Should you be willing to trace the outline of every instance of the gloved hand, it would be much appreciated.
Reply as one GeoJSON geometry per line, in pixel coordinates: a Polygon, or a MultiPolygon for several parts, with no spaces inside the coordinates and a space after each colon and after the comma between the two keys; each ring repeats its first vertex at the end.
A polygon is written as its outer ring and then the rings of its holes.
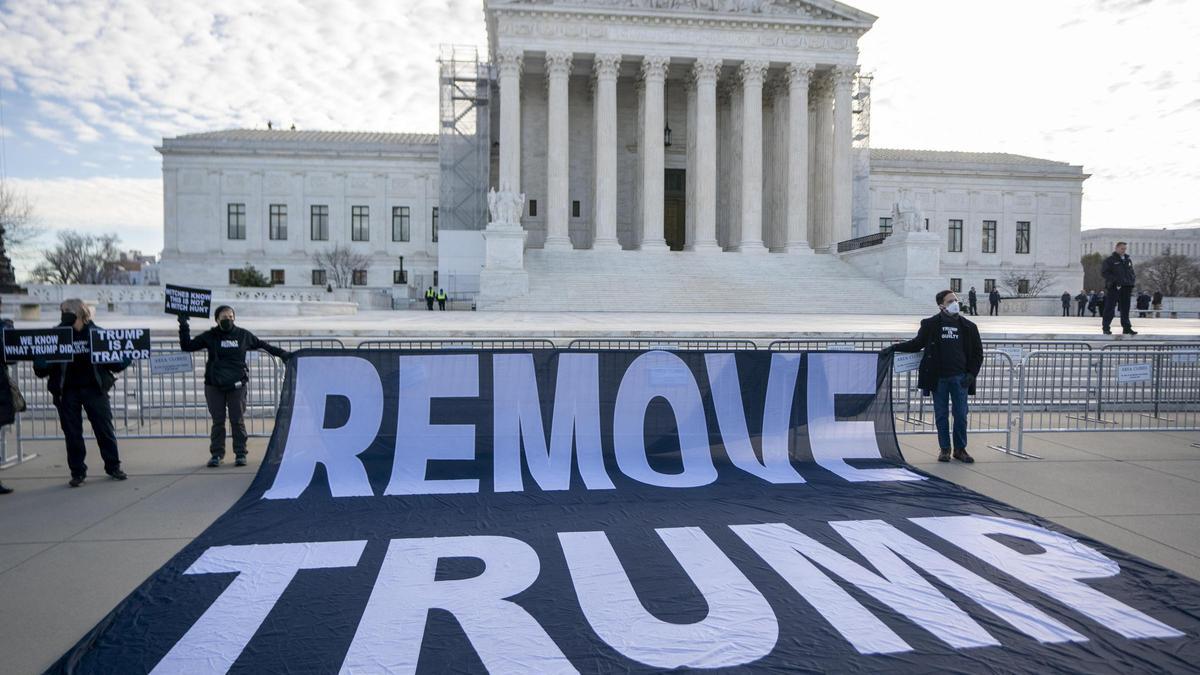
{"type": "Polygon", "coordinates": [[[879,352],[879,358],[886,359],[891,357],[895,351],[895,345],[890,346],[886,347],[879,352]]]}
{"type": "Polygon", "coordinates": [[[976,382],[976,375],[968,373],[964,376],[963,385],[968,391],[975,386],[976,382]]]}
{"type": "Polygon", "coordinates": [[[121,363],[123,368],[128,368],[133,363],[133,359],[127,356],[122,359],[121,363]]]}
{"type": "Polygon", "coordinates": [[[189,322],[189,317],[185,314],[177,315],[177,320],[180,325],[187,325],[189,322]]]}
{"type": "Polygon", "coordinates": [[[35,368],[44,369],[48,367],[48,363],[45,359],[39,358],[34,358],[33,364],[35,368]]]}

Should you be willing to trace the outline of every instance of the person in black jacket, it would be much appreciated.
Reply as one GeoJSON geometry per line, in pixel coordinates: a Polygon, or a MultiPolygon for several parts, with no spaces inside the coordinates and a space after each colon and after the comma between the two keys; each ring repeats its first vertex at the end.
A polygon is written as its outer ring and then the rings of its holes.
{"type": "Polygon", "coordinates": [[[1160,318],[1161,314],[1161,308],[1164,296],[1160,290],[1156,290],[1152,297],[1152,306],[1154,314],[1153,313],[1154,318],[1160,318]]]}
{"type": "Polygon", "coordinates": [[[1068,291],[1064,291],[1064,292],[1060,298],[1062,307],[1062,316],[1066,317],[1070,317],[1070,305],[1072,297],[1068,291]]]}
{"type": "Polygon", "coordinates": [[[82,414],[86,412],[104,463],[105,472],[114,480],[124,480],[128,477],[122,470],[108,393],[115,384],[115,374],[124,370],[132,362],[128,360],[114,364],[92,364],[90,349],[90,332],[100,328],[92,322],[92,310],[81,299],[67,299],[60,305],[61,319],[59,326],[71,327],[73,331],[74,356],[71,361],[63,363],[34,359],[34,375],[48,380],[48,389],[58,413],[66,444],[68,465],[71,473],[70,487],[79,487],[87,478],[86,447],[83,436],[82,414]]]}
{"type": "Polygon", "coordinates": [[[1136,307],[1138,311],[1139,318],[1146,318],[1150,309],[1151,301],[1151,296],[1148,291],[1143,290],[1138,293],[1136,301],[1136,307]]]}
{"type": "Polygon", "coordinates": [[[1111,325],[1115,309],[1119,308],[1123,334],[1136,335],[1129,318],[1131,297],[1136,278],[1132,261],[1126,253],[1127,242],[1118,242],[1112,254],[1102,262],[1101,275],[1106,283],[1106,292],[1103,312],[1102,329],[1104,334],[1111,335],[1111,325]]]}
{"type": "MultiPolygon", "coordinates": [[[[14,400],[8,368],[8,364],[2,350],[0,350],[0,434],[3,427],[12,424],[15,420],[18,411],[14,400]]],[[[7,330],[13,328],[12,320],[0,319],[0,329],[7,330]]],[[[0,494],[9,494],[14,491],[0,483],[0,494]]]]}
{"type": "Polygon", "coordinates": [[[1001,300],[1001,295],[997,289],[993,288],[989,294],[989,315],[998,315],[998,310],[1001,300]]]}
{"type": "Polygon", "coordinates": [[[977,315],[977,295],[974,285],[969,288],[968,299],[969,313],[972,315],[977,315]]]}
{"type": "Polygon", "coordinates": [[[1079,294],[1074,297],[1077,303],[1077,317],[1083,317],[1088,300],[1088,296],[1086,291],[1082,290],[1079,294]]]}
{"type": "Polygon", "coordinates": [[[236,466],[246,466],[247,434],[244,421],[249,373],[246,363],[247,351],[262,350],[286,361],[290,356],[289,352],[262,341],[249,331],[235,325],[235,312],[230,306],[219,306],[214,314],[218,325],[191,339],[188,316],[179,315],[179,339],[181,351],[188,352],[207,350],[207,359],[205,369],[205,398],[212,421],[210,437],[210,459],[207,466],[218,467],[225,457],[225,422],[228,417],[232,433],[236,466]]]}
{"type": "Polygon", "coordinates": [[[937,292],[936,299],[940,311],[933,316],[922,320],[918,334],[914,339],[890,346],[881,351],[881,357],[888,358],[896,351],[909,353],[924,350],[918,372],[918,386],[924,395],[933,394],[935,418],[940,450],[938,461],[947,463],[951,458],[951,443],[953,439],[953,457],[965,463],[974,463],[967,451],[968,395],[974,395],[976,379],[983,363],[983,346],[977,326],[961,315],[957,295],[949,290],[937,292]],[[953,410],[953,437],[951,437],[949,419],[951,406],[953,410]]]}

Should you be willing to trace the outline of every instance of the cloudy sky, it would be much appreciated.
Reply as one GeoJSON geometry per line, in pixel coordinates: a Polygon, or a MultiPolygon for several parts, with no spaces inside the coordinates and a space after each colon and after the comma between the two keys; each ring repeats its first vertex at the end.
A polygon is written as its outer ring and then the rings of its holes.
{"type": "MultiPolygon", "coordinates": [[[[155,253],[161,248],[160,158],[152,147],[165,136],[232,127],[264,128],[267,120],[308,129],[408,131],[436,131],[435,61],[439,43],[486,44],[481,0],[41,0],[0,0],[0,94],[3,138],[0,171],[32,197],[46,226],[119,233],[127,246],[155,253]]],[[[1200,226],[1200,71],[1193,56],[1200,41],[1200,1],[1180,0],[861,0],[849,3],[881,18],[861,42],[863,70],[874,71],[873,146],[1009,152],[1080,163],[1093,176],[1085,185],[1083,228],[1200,226]]]]}

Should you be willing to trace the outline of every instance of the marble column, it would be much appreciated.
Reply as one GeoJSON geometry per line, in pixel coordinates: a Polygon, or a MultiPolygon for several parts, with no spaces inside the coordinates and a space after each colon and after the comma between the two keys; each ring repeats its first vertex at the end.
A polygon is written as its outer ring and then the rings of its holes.
{"type": "Polygon", "coordinates": [[[818,79],[813,88],[815,113],[814,118],[814,135],[815,146],[813,171],[815,176],[814,215],[814,248],[817,252],[828,253],[837,248],[831,246],[832,228],[833,140],[832,83],[827,75],[818,79]]]}
{"type": "Polygon", "coordinates": [[[789,253],[812,253],[807,237],[808,226],[809,146],[809,86],[813,68],[811,64],[793,63],[786,68],[788,95],[788,156],[786,181],[785,232],[786,239],[785,251],[789,253]]]}
{"type": "Polygon", "coordinates": [[[520,192],[520,158],[521,154],[520,131],[521,118],[520,103],[521,99],[520,82],[523,59],[522,49],[507,48],[499,51],[496,56],[496,60],[499,72],[500,101],[499,176],[498,185],[500,191],[509,191],[520,192]]]}
{"type": "Polygon", "coordinates": [[[644,95],[641,121],[643,142],[642,153],[642,231],[641,250],[654,251],[668,251],[665,239],[664,220],[664,205],[665,151],[663,143],[664,115],[664,84],[670,57],[650,55],[643,58],[641,72],[644,95]]]}
{"type": "Polygon", "coordinates": [[[564,250],[572,248],[568,226],[569,204],[569,117],[568,84],[572,60],[572,53],[551,51],[546,56],[548,111],[546,216],[547,222],[547,234],[543,248],[564,250]]]}
{"type": "Polygon", "coordinates": [[[738,250],[744,253],[766,253],[762,238],[762,86],[768,63],[764,61],[745,61],[739,69],[742,86],[742,129],[741,144],[742,152],[740,245],[738,250]]]}
{"type": "Polygon", "coordinates": [[[693,250],[695,241],[696,187],[695,189],[696,169],[696,89],[694,80],[689,75],[686,79],[686,162],[685,185],[685,239],[684,250],[693,250]]]}
{"type": "Polygon", "coordinates": [[[833,95],[834,99],[833,126],[833,179],[831,244],[835,251],[837,243],[851,238],[853,181],[852,141],[853,140],[851,90],[857,67],[838,67],[833,74],[833,95]]]}
{"type": "Polygon", "coordinates": [[[713,58],[702,58],[697,60],[692,73],[696,88],[696,119],[695,166],[696,175],[694,183],[695,197],[691,200],[695,207],[695,238],[691,249],[698,251],[715,251],[720,250],[716,235],[717,149],[716,114],[716,86],[722,60],[713,58]]]}
{"type": "Polygon", "coordinates": [[[620,250],[620,245],[617,238],[616,208],[617,136],[617,79],[621,61],[620,55],[610,54],[596,54],[594,62],[594,70],[596,78],[594,103],[596,124],[595,157],[595,236],[592,248],[596,250],[620,250]]]}

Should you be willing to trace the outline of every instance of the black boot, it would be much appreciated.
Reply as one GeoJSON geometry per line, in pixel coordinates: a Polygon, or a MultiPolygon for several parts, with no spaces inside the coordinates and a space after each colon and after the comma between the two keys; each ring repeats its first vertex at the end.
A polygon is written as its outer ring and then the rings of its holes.
{"type": "Polygon", "coordinates": [[[7,487],[0,483],[0,494],[9,494],[15,491],[11,488],[7,487]]]}

